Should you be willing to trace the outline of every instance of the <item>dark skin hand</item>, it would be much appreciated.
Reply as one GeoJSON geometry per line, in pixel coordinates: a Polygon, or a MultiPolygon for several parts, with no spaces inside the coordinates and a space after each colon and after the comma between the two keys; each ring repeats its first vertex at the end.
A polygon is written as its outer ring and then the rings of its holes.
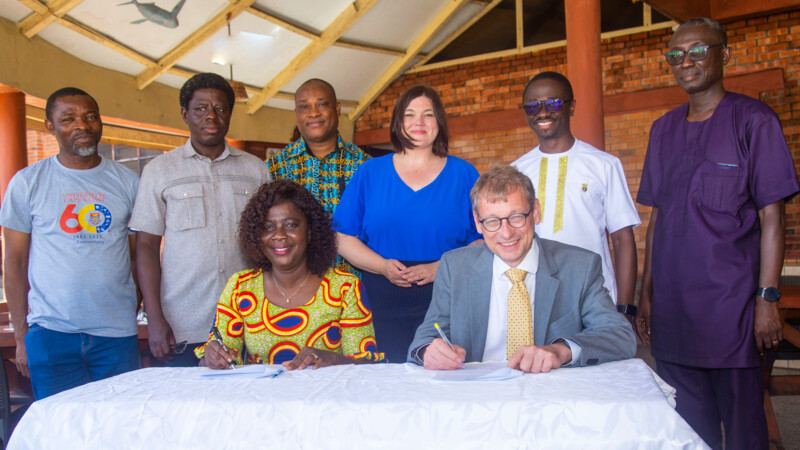
{"type": "Polygon", "coordinates": [[[652,279],[652,243],[656,220],[658,213],[658,209],[653,207],[651,211],[650,219],[646,236],[646,240],[645,257],[643,270],[642,287],[638,308],[635,320],[635,330],[639,338],[645,346],[650,346],[650,320],[652,305],[652,296],[653,292],[652,279]]]}
{"type": "MultiPolygon", "coordinates": [[[[635,241],[633,231],[633,227],[626,227],[616,231],[610,235],[614,252],[614,263],[615,277],[617,288],[617,305],[632,305],[633,301],[637,272],[638,268],[637,263],[637,254],[635,241]]],[[[631,324],[636,329],[634,317],[621,313],[631,324]]]]}
{"type": "Polygon", "coordinates": [[[219,342],[215,341],[210,341],[205,348],[205,356],[200,360],[199,365],[201,366],[205,366],[211,369],[218,370],[231,369],[231,363],[235,363],[235,358],[239,355],[236,350],[221,346],[219,342]]]}
{"type": "MultiPolygon", "coordinates": [[[[340,354],[333,352],[309,347],[305,347],[290,361],[283,362],[282,365],[288,370],[301,370],[310,366],[314,369],[336,365],[349,364],[367,364],[369,361],[358,360],[346,357],[340,354]]],[[[217,341],[212,341],[207,344],[205,351],[205,356],[200,360],[200,365],[208,367],[212,369],[219,370],[231,369],[230,363],[235,363],[235,358],[239,355],[236,350],[221,346],[217,341]]]]}
{"type": "MultiPolygon", "coordinates": [[[[782,200],[766,206],[759,211],[759,217],[761,228],[759,286],[766,287],[777,287],[779,283],[780,272],[783,264],[785,223],[784,208],[784,201],[782,200]]],[[[782,329],[782,324],[776,302],[770,303],[759,296],[755,297],[754,333],[755,341],[759,353],[763,356],[764,350],[776,347],[783,338],[782,329]]]]}
{"type": "Polygon", "coordinates": [[[4,256],[3,260],[4,288],[15,336],[16,346],[15,362],[19,373],[29,378],[28,362],[24,338],[28,330],[27,316],[28,312],[28,305],[27,296],[30,289],[28,277],[28,261],[30,245],[30,234],[3,227],[3,244],[4,256]]]}
{"type": "Polygon", "coordinates": [[[136,234],[136,271],[145,311],[148,319],[148,341],[150,350],[153,356],[162,361],[167,361],[171,359],[171,347],[175,345],[175,339],[171,327],[164,317],[161,306],[160,288],[161,280],[160,246],[162,237],[139,231],[136,234]]]}

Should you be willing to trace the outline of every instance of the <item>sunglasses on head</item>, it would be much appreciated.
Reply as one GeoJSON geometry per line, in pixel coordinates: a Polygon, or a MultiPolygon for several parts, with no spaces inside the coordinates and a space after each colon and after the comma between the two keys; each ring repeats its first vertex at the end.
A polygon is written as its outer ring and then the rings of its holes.
{"type": "Polygon", "coordinates": [[[535,116],[541,111],[543,107],[550,113],[557,113],[563,110],[564,105],[572,101],[572,99],[568,100],[564,100],[557,98],[555,98],[542,101],[533,101],[522,104],[526,115],[535,116]]]}
{"type": "Polygon", "coordinates": [[[726,46],[722,43],[697,46],[685,51],[683,50],[673,50],[663,55],[669,65],[674,66],[682,64],[687,54],[691,61],[695,62],[703,60],[707,58],[709,49],[715,47],[726,46]]]}

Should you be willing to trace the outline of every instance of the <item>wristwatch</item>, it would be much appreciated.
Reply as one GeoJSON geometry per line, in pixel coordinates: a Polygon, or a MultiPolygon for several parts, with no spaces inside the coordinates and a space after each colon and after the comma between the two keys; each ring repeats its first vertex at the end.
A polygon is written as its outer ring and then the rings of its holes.
{"type": "Polygon", "coordinates": [[[773,287],[761,287],[756,290],[756,295],[760,296],[768,302],[777,302],[781,296],[781,292],[777,288],[773,287]]]}
{"type": "Polygon", "coordinates": [[[634,305],[617,305],[616,307],[618,312],[623,313],[629,316],[634,317],[636,316],[637,311],[637,307],[634,305]]]}

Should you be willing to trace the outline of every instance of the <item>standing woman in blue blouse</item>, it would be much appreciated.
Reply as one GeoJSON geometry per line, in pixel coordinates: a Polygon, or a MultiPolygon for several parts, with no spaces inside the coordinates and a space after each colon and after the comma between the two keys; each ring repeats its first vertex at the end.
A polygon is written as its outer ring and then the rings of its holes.
{"type": "Polygon", "coordinates": [[[334,228],[338,233],[339,253],[354,265],[364,271],[363,280],[364,288],[372,307],[376,340],[390,362],[405,363],[409,346],[430,304],[433,284],[440,257],[444,252],[467,245],[481,238],[476,229],[472,214],[469,193],[479,174],[472,164],[448,154],[446,114],[437,93],[429,87],[415,86],[405,91],[397,100],[392,114],[390,133],[395,153],[366,161],[357,171],[343,194],[333,218],[334,228]]]}

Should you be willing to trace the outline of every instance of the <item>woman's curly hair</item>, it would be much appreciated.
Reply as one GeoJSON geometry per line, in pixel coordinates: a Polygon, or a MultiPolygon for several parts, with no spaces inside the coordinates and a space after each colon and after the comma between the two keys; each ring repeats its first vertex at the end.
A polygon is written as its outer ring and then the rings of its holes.
{"type": "Polygon", "coordinates": [[[335,234],[331,227],[331,221],[318,201],[308,190],[292,181],[278,180],[261,186],[248,202],[241,215],[238,232],[239,244],[245,258],[252,264],[270,272],[272,268],[271,262],[265,255],[261,238],[264,233],[269,209],[274,206],[284,202],[290,202],[305,216],[310,234],[307,244],[307,266],[311,272],[322,277],[333,264],[337,254],[335,234]]]}

